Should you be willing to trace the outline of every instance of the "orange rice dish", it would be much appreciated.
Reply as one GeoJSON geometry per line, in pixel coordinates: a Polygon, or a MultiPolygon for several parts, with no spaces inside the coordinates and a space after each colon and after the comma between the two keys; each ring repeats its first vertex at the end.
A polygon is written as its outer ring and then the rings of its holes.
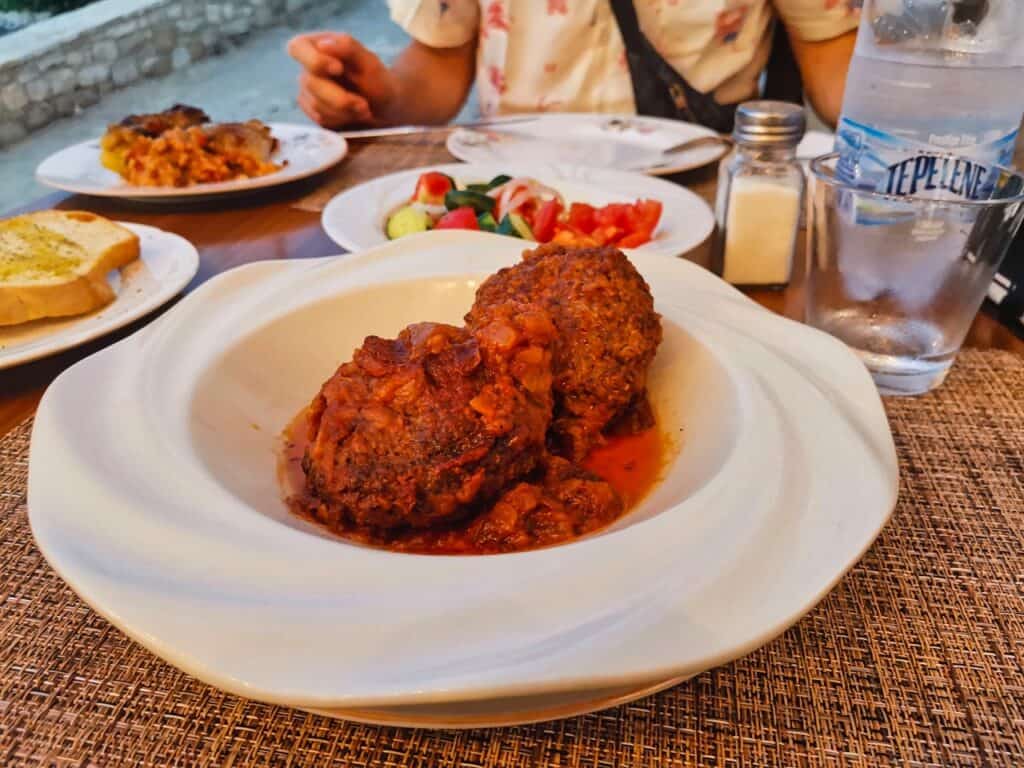
{"type": "Polygon", "coordinates": [[[267,125],[253,119],[245,123],[211,123],[201,110],[176,106],[167,112],[144,116],[131,116],[120,124],[111,125],[101,140],[101,163],[120,175],[130,184],[151,187],[181,187],[259,177],[278,171],[283,166],[270,158],[279,145],[267,125]]]}

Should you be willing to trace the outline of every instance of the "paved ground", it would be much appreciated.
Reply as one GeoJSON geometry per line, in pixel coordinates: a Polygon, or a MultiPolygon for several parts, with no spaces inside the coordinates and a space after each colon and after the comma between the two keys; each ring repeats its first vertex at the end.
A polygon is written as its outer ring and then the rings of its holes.
{"type": "Polygon", "coordinates": [[[298,68],[284,51],[286,41],[298,30],[328,29],[349,31],[388,61],[397,54],[408,40],[403,31],[390,21],[384,0],[333,0],[327,7],[293,20],[288,26],[272,29],[247,39],[243,46],[217,57],[209,58],[159,80],[150,80],[107,95],[100,103],[73,116],[53,123],[24,141],[0,150],[0,212],[45,193],[46,189],[34,182],[34,169],[43,158],[65,146],[100,135],[108,123],[118,120],[126,114],[159,110],[179,101],[202,107],[216,119],[233,120],[257,117],[272,121],[309,122],[294,103],[298,68]]]}

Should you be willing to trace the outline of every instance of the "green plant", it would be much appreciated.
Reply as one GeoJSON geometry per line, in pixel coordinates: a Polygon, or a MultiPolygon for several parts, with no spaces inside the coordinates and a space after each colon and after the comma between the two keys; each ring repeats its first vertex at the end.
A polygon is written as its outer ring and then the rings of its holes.
{"type": "Polygon", "coordinates": [[[23,11],[37,13],[47,12],[56,14],[76,9],[88,4],[94,0],[0,0],[0,11],[23,11]]]}

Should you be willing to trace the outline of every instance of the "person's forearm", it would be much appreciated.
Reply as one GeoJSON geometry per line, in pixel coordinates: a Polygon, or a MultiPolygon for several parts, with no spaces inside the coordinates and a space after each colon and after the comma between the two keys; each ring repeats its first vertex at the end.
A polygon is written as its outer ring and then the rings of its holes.
{"type": "Polygon", "coordinates": [[[388,124],[445,124],[456,116],[465,102],[471,88],[475,71],[475,42],[457,48],[437,49],[414,42],[392,63],[391,70],[396,78],[396,93],[382,118],[388,124]]]}
{"type": "Polygon", "coordinates": [[[807,98],[821,119],[835,128],[841,113],[846,78],[856,39],[856,30],[830,40],[811,42],[802,41],[794,34],[790,33],[790,41],[798,64],[807,98]]]}

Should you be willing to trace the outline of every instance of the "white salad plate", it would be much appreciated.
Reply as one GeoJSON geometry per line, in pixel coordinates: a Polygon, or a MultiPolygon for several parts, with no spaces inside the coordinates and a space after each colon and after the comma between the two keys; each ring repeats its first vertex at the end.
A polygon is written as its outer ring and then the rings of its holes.
{"type": "Polygon", "coordinates": [[[251,698],[369,722],[436,727],[499,725],[575,714],[637,698],[745,654],[777,636],[817,604],[872,543],[894,508],[899,474],[885,411],[865,367],[843,344],[815,330],[766,312],[695,264],[638,253],[630,257],[651,285],[665,336],[650,372],[649,387],[659,426],[674,447],[658,484],[639,505],[609,528],[563,546],[515,554],[459,557],[401,554],[349,544],[291,515],[280,500],[275,453],[281,430],[368,334],[392,336],[408,323],[429,319],[459,324],[482,278],[518,260],[523,243],[471,232],[450,231],[411,236],[360,254],[316,260],[259,262],[214,277],[147,328],[68,369],[45,393],[33,427],[28,484],[29,519],[39,548],[56,571],[94,609],[152,652],[209,684],[251,698]]]}
{"type": "Polygon", "coordinates": [[[388,242],[386,227],[388,217],[411,199],[419,176],[427,171],[438,171],[452,177],[460,187],[470,183],[484,183],[501,174],[532,178],[560,193],[567,205],[581,201],[598,207],[612,203],[630,203],[642,198],[657,200],[663,204],[662,215],[652,241],[634,250],[639,252],[670,256],[683,254],[703,242],[713,230],[714,220],[710,207],[699,196],[679,185],[643,174],[577,166],[533,164],[502,165],[494,163],[468,164],[456,163],[429,166],[391,174],[365,182],[340,193],[329,201],[322,214],[322,226],[332,240],[350,251],[365,250],[388,242]]]}
{"type": "Polygon", "coordinates": [[[181,203],[281,185],[308,177],[328,169],[342,160],[347,153],[347,141],[335,133],[315,126],[280,123],[269,123],[272,134],[280,143],[271,160],[276,163],[285,163],[280,170],[263,176],[222,182],[198,184],[185,187],[149,187],[130,184],[117,174],[100,165],[100,139],[89,140],[60,150],[42,161],[36,171],[37,181],[51,187],[79,194],[140,200],[156,203],[181,203]]]}
{"type": "Polygon", "coordinates": [[[490,127],[473,129],[458,128],[449,135],[446,145],[450,153],[461,161],[498,163],[511,168],[522,162],[560,163],[663,175],[699,168],[716,160],[726,152],[725,145],[696,147],[679,153],[665,154],[664,150],[694,139],[718,134],[706,127],[677,120],[644,116],[589,113],[539,113],[534,120],[523,122],[523,115],[509,116],[510,124],[504,128],[499,117],[490,127]]]}
{"type": "Polygon", "coordinates": [[[112,302],[90,313],[68,317],[43,319],[11,326],[0,326],[0,370],[50,355],[85,343],[124,326],[163,305],[183,289],[196,274],[199,264],[199,256],[195,247],[182,237],[150,226],[119,222],[140,236],[140,258],[119,270],[112,270],[106,278],[116,295],[112,302]]]}

